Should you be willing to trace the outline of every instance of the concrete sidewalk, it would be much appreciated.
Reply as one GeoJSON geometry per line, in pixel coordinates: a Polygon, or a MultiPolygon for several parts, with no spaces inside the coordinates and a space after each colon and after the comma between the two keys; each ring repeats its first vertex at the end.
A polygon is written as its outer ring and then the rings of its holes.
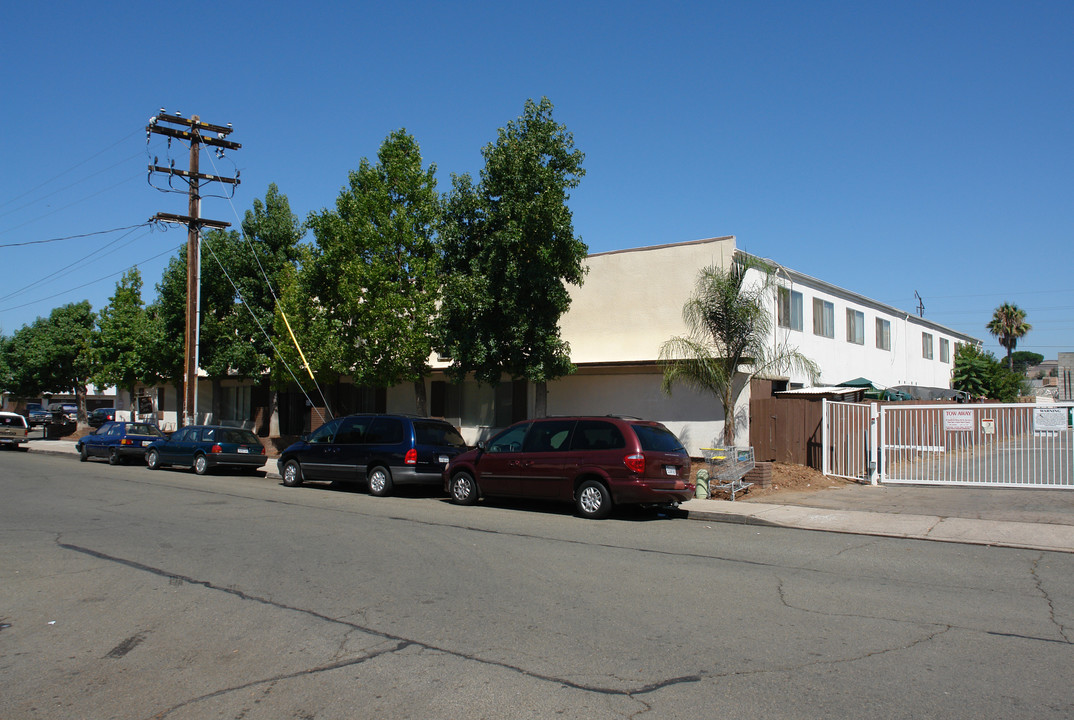
{"type": "MultiPolygon", "coordinates": [[[[1074,490],[1038,489],[1002,489],[963,487],[850,485],[836,490],[818,490],[814,492],[786,492],[774,497],[777,503],[755,502],[741,498],[735,501],[693,499],[681,505],[680,510],[688,519],[709,522],[724,522],[902,538],[1067,552],[1074,553],[1074,490]]],[[[27,444],[30,452],[77,456],[76,442],[63,440],[30,440],[27,444]]],[[[268,477],[278,478],[274,457],[264,466],[268,477]]]]}
{"type": "Polygon", "coordinates": [[[843,491],[819,491],[809,494],[811,498],[790,498],[777,504],[738,500],[734,501],[694,499],[679,506],[691,520],[726,522],[878,536],[1069,552],[1074,552],[1074,512],[1065,517],[1065,522],[1056,522],[1052,513],[1042,513],[1037,519],[1031,519],[1032,514],[1019,510],[1020,520],[981,518],[972,506],[982,493],[1062,493],[1074,501],[1074,491],[920,487],[898,489],[929,493],[952,490],[965,494],[961,513],[945,514],[904,512],[873,509],[877,495],[891,488],[862,486],[854,499],[843,498],[841,508],[819,507],[814,505],[832,504],[825,494],[843,491]]]}

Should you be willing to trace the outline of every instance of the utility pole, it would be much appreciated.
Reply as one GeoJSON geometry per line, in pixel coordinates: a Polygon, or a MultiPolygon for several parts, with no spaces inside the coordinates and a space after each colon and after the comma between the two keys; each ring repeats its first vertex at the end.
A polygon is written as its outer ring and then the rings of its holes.
{"type": "Polygon", "coordinates": [[[187,291],[184,376],[183,425],[195,424],[197,411],[197,380],[199,333],[198,324],[200,308],[200,228],[205,227],[221,229],[229,227],[230,223],[200,218],[200,188],[203,183],[218,182],[239,185],[238,172],[234,178],[203,174],[199,172],[200,149],[203,144],[218,148],[221,155],[224,149],[235,150],[242,148],[240,144],[225,139],[232,131],[231,125],[221,126],[202,122],[197,115],[187,119],[176,113],[169,114],[161,107],[159,114],[151,118],[147,127],[147,141],[153,133],[169,137],[169,146],[173,138],[190,144],[189,170],[176,170],[173,160],[170,167],[158,166],[156,157],[148,169],[150,173],[163,173],[184,180],[188,186],[188,215],[184,216],[158,212],[151,220],[186,224],[188,228],[187,257],[187,291]]]}

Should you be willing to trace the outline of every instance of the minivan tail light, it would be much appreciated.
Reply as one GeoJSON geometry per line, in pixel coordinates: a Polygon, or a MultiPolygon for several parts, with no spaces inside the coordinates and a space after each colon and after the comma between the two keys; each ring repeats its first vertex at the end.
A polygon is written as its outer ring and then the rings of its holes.
{"type": "Polygon", "coordinates": [[[211,447],[210,452],[213,453],[223,453],[223,449],[219,444],[215,444],[211,447]]]}
{"type": "Polygon", "coordinates": [[[644,455],[639,453],[627,456],[624,458],[624,462],[628,469],[636,473],[644,473],[645,467],[645,459],[644,455]]]}
{"type": "Polygon", "coordinates": [[[405,464],[410,465],[417,465],[417,452],[415,448],[410,448],[405,455],[405,464]]]}

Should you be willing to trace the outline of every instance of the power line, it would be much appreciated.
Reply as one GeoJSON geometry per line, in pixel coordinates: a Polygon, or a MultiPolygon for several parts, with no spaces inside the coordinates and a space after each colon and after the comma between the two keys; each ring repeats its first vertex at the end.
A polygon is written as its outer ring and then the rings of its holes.
{"type": "Polygon", "coordinates": [[[148,227],[153,223],[147,222],[141,224],[117,228],[67,236],[42,240],[28,241],[24,242],[0,244],[0,248],[11,247],[16,247],[49,243],[81,238],[133,229],[140,227],[148,227]]]}
{"type": "Polygon", "coordinates": [[[169,249],[120,270],[87,282],[80,285],[68,288],[58,293],[15,306],[0,309],[0,313],[22,308],[59,297],[66,294],[112,278],[121,275],[134,268],[139,268],[141,266],[176,250],[182,249],[183,245],[180,245],[169,249]]]}
{"type": "MultiPolygon", "coordinates": [[[[39,284],[47,280],[54,280],[67,274],[68,271],[77,266],[81,266],[85,261],[119,242],[135,231],[133,230],[128,230],[125,234],[118,237],[103,246],[63,267],[53,272],[5,295],[0,297],[0,301],[4,301],[21,294],[39,284]]],[[[127,243],[128,244],[142,236],[137,236],[127,243]]],[[[140,226],[133,226],[136,228],[140,226]]]]}
{"type": "Polygon", "coordinates": [[[56,175],[18,195],[11,197],[7,201],[0,203],[0,207],[4,207],[34,192],[96,158],[138,134],[139,129],[124,137],[56,175]]]}

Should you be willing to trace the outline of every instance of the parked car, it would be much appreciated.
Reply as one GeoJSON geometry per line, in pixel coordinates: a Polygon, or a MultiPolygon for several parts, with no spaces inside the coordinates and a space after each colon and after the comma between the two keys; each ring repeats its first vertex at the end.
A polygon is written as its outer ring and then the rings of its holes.
{"type": "Polygon", "coordinates": [[[51,414],[39,403],[28,403],[24,414],[31,428],[40,425],[46,425],[50,422],[51,414]]]}
{"type": "Polygon", "coordinates": [[[90,413],[88,417],[88,424],[92,427],[100,427],[109,422],[114,422],[116,412],[115,408],[97,408],[90,413]]]}
{"type": "Polygon", "coordinates": [[[390,494],[396,485],[415,484],[438,485],[442,482],[443,471],[450,460],[468,448],[456,427],[443,420],[404,415],[381,414],[358,414],[332,420],[302,440],[286,448],[276,461],[285,486],[294,487],[311,480],[323,480],[340,482],[367,482],[371,495],[382,496],[390,494]]]}
{"type": "Polygon", "coordinates": [[[13,447],[18,448],[26,442],[29,431],[29,424],[26,417],[20,414],[8,412],[0,412],[0,447],[5,448],[13,447]]]}
{"type": "Polygon", "coordinates": [[[266,463],[267,457],[264,445],[251,431],[240,428],[224,426],[187,426],[176,431],[170,437],[152,442],[145,450],[145,459],[148,469],[155,470],[167,465],[179,465],[191,467],[198,475],[204,475],[219,467],[226,467],[256,471],[266,463]]]}
{"type": "Polygon", "coordinates": [[[690,478],[690,458],[678,438],[662,424],[638,419],[610,417],[561,417],[522,421],[511,426],[478,447],[453,459],[444,472],[445,489],[456,504],[474,504],[482,496],[508,496],[574,502],[579,514],[588,518],[604,518],[619,504],[677,504],[693,497],[694,487],[690,478]]]}
{"type": "Polygon", "coordinates": [[[59,425],[77,422],[78,405],[72,403],[55,402],[49,404],[47,408],[50,415],[49,423],[59,425]]]}
{"type": "Polygon", "coordinates": [[[107,422],[94,432],[79,439],[75,445],[81,461],[85,462],[92,457],[106,457],[111,465],[125,464],[132,458],[140,460],[144,459],[146,446],[157,440],[164,438],[164,434],[156,425],[143,422],[121,422],[107,422]]]}

